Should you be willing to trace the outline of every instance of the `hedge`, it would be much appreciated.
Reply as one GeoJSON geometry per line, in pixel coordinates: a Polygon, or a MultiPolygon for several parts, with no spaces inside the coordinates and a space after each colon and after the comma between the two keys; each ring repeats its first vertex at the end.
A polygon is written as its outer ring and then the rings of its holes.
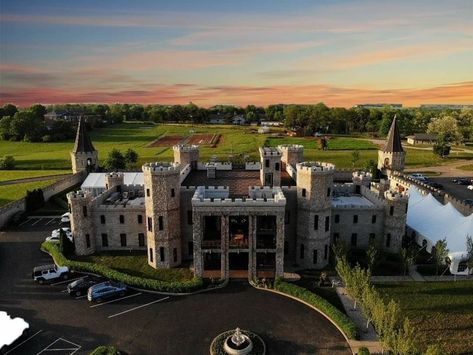
{"type": "Polygon", "coordinates": [[[88,355],[119,355],[120,353],[116,347],[112,346],[99,346],[88,355]]]}
{"type": "Polygon", "coordinates": [[[325,299],[317,295],[302,287],[285,282],[280,278],[276,278],[274,285],[274,289],[281,292],[295,297],[308,303],[318,309],[330,318],[345,334],[350,339],[356,339],[358,335],[356,325],[343,313],[325,299]]]}
{"type": "Polygon", "coordinates": [[[182,293],[195,291],[203,286],[203,282],[201,278],[195,277],[189,281],[182,281],[168,282],[154,279],[144,278],[123,273],[110,268],[104,265],[87,262],[76,261],[67,259],[60,251],[58,243],[43,242],[41,248],[49,253],[57,265],[66,266],[72,270],[88,272],[101,275],[111,280],[124,283],[130,286],[163,292],[182,293]]]}

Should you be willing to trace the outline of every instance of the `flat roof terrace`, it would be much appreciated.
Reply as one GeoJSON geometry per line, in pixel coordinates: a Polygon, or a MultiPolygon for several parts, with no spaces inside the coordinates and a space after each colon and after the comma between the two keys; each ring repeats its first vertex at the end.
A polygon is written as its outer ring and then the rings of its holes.
{"type": "Polygon", "coordinates": [[[351,196],[341,196],[332,198],[332,206],[336,208],[351,208],[355,207],[362,208],[371,208],[375,206],[373,203],[364,197],[360,195],[353,195],[351,196]]]}
{"type": "MultiPolygon", "coordinates": [[[[184,186],[228,186],[230,193],[229,197],[244,197],[248,196],[248,188],[251,186],[261,186],[259,170],[252,170],[234,169],[230,170],[222,170],[216,171],[216,178],[207,178],[207,171],[203,170],[192,170],[181,185],[184,186]]],[[[281,171],[281,186],[294,186],[295,182],[286,171],[281,171]]]]}

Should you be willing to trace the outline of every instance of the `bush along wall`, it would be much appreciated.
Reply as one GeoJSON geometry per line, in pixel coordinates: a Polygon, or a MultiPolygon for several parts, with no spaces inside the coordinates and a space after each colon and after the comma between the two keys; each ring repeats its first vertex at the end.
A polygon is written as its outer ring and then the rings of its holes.
{"type": "Polygon", "coordinates": [[[106,277],[111,280],[124,283],[130,286],[140,288],[163,292],[178,293],[187,293],[195,291],[203,287],[203,282],[201,278],[196,277],[190,281],[169,282],[129,275],[115,270],[103,265],[87,262],[76,261],[67,259],[60,251],[58,244],[49,242],[43,242],[41,248],[50,254],[57,265],[70,267],[68,268],[72,270],[88,272],[106,277]]]}
{"type": "Polygon", "coordinates": [[[280,292],[290,295],[308,303],[318,309],[331,319],[345,334],[350,339],[357,339],[357,332],[356,325],[343,313],[325,299],[317,295],[302,287],[285,282],[280,278],[276,278],[274,285],[274,289],[280,292]]]}

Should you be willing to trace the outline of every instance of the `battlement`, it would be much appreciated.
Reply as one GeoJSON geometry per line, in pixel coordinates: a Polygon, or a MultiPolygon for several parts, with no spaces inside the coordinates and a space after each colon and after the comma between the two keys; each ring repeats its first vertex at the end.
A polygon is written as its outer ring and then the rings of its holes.
{"type": "Polygon", "coordinates": [[[372,174],[368,172],[362,171],[355,171],[352,173],[352,177],[358,179],[362,180],[365,179],[372,179],[372,174]]]}
{"type": "Polygon", "coordinates": [[[151,174],[158,175],[165,175],[180,174],[180,165],[179,163],[157,162],[154,162],[150,163],[145,163],[142,167],[143,172],[151,172],[151,174]]]}
{"type": "Polygon", "coordinates": [[[260,147],[259,150],[261,156],[266,157],[281,157],[282,153],[278,149],[271,147],[260,147]]]}
{"type": "Polygon", "coordinates": [[[248,198],[229,198],[229,189],[225,186],[208,186],[210,187],[198,186],[192,199],[192,203],[201,206],[222,206],[241,205],[250,207],[262,205],[267,206],[273,205],[276,206],[285,206],[286,202],[286,199],[281,188],[277,187],[272,188],[266,187],[249,187],[249,194],[248,198]]]}
{"type": "Polygon", "coordinates": [[[199,146],[197,145],[183,144],[173,145],[173,151],[184,152],[190,152],[197,151],[199,150],[199,146]]]}
{"type": "Polygon", "coordinates": [[[279,145],[278,144],[277,149],[281,151],[298,152],[303,152],[304,148],[303,145],[293,144],[282,144],[284,145],[279,145]]]}
{"type": "Polygon", "coordinates": [[[334,173],[335,169],[335,165],[330,163],[318,162],[301,162],[296,165],[297,169],[297,171],[308,172],[312,173],[313,174],[317,174],[334,173]]]}
{"type": "Polygon", "coordinates": [[[387,191],[385,191],[384,196],[386,200],[395,201],[402,201],[407,202],[409,198],[409,197],[408,193],[404,192],[400,192],[391,190],[387,191]]]}
{"type": "Polygon", "coordinates": [[[110,173],[106,173],[106,177],[115,178],[119,178],[123,177],[123,173],[121,172],[108,172],[110,173]]]}
{"type": "Polygon", "coordinates": [[[85,191],[79,190],[77,191],[72,191],[68,193],[67,194],[67,198],[71,200],[76,199],[92,199],[92,195],[89,192],[85,191]]]}

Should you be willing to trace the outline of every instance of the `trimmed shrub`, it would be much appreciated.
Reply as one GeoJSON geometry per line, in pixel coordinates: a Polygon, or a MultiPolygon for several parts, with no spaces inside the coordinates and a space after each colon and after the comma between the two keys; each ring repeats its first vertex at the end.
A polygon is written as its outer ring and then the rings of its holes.
{"type": "Polygon", "coordinates": [[[360,347],[357,352],[357,355],[370,355],[370,352],[368,348],[364,347],[360,347]]]}
{"type": "Polygon", "coordinates": [[[99,346],[88,355],[120,355],[120,353],[116,347],[112,346],[99,346]]]}
{"type": "Polygon", "coordinates": [[[51,255],[57,265],[66,266],[73,270],[88,272],[95,274],[101,275],[111,280],[124,283],[130,286],[146,289],[164,292],[179,293],[184,293],[196,291],[198,289],[202,288],[203,282],[201,278],[195,277],[191,280],[187,281],[181,281],[169,282],[129,275],[110,268],[106,266],[89,262],[83,262],[71,260],[68,259],[61,253],[57,244],[49,242],[43,242],[41,247],[51,255]]]}
{"type": "Polygon", "coordinates": [[[356,325],[343,313],[325,299],[311,292],[304,288],[285,282],[280,278],[276,278],[274,285],[274,289],[283,293],[293,296],[310,304],[321,311],[331,319],[334,323],[338,325],[349,339],[357,339],[357,332],[356,325]]]}

